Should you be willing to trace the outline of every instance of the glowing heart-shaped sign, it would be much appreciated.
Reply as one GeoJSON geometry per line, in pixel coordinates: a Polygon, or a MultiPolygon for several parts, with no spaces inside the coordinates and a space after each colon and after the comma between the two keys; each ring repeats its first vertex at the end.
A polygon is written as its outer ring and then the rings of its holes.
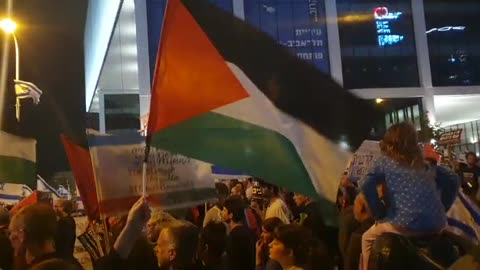
{"type": "Polygon", "coordinates": [[[376,19],[381,19],[388,14],[388,9],[385,7],[376,7],[374,11],[374,15],[376,19]]]}

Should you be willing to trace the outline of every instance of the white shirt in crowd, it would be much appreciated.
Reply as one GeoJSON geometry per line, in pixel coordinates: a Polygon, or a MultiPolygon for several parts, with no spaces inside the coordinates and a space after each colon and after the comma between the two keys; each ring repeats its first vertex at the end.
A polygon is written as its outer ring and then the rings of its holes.
{"type": "Polygon", "coordinates": [[[266,212],[265,219],[276,217],[280,219],[284,224],[290,224],[290,217],[291,215],[289,210],[287,206],[283,200],[279,198],[276,198],[270,205],[267,209],[266,212]]]}
{"type": "Polygon", "coordinates": [[[251,200],[253,196],[253,186],[249,186],[246,190],[245,192],[246,194],[246,198],[249,200],[251,200]]]}

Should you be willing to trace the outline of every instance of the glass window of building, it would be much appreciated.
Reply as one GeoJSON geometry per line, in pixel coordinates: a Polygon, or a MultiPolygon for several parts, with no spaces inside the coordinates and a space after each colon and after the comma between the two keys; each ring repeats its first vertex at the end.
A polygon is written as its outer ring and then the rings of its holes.
{"type": "Polygon", "coordinates": [[[260,30],[268,34],[287,48],[298,57],[313,64],[320,70],[329,74],[328,44],[327,39],[324,1],[314,0],[244,0],[245,20],[260,30]]]}
{"type": "Polygon", "coordinates": [[[419,86],[418,70],[410,0],[388,0],[384,1],[360,0],[337,0],[337,6],[340,40],[344,86],[349,89],[397,87],[415,87],[419,86]]]}
{"type": "MultiPolygon", "coordinates": [[[[167,0],[146,0],[147,12],[147,18],[148,32],[149,39],[148,41],[149,51],[150,71],[151,77],[153,80],[153,76],[159,44],[160,40],[161,30],[163,24],[165,9],[167,4],[167,0]]],[[[208,0],[213,4],[229,13],[233,13],[233,0],[208,0]]],[[[100,0],[103,1],[110,1],[108,0],[100,0]]]]}
{"type": "Polygon", "coordinates": [[[458,0],[454,1],[438,0],[424,0],[425,15],[432,77],[432,82],[434,86],[455,86],[476,85],[480,85],[480,24],[478,21],[480,14],[480,2],[477,0],[458,0]]]}
{"type": "Polygon", "coordinates": [[[140,123],[139,116],[140,112],[139,95],[137,94],[104,94],[105,114],[105,126],[107,132],[115,131],[130,130],[140,130],[140,123]]]}

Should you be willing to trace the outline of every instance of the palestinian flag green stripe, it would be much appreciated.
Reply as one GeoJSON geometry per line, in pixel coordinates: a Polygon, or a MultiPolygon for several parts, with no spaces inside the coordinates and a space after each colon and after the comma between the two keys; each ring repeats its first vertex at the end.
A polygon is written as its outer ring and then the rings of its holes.
{"type": "Polygon", "coordinates": [[[291,191],[297,192],[314,197],[318,197],[314,187],[311,182],[309,175],[293,144],[284,136],[274,131],[213,112],[209,112],[192,118],[188,120],[153,134],[152,139],[152,144],[159,148],[187,156],[268,180],[291,191]]]}

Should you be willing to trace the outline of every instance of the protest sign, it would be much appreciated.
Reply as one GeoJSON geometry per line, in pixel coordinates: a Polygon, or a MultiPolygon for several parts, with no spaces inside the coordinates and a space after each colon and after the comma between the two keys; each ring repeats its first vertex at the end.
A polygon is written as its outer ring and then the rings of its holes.
{"type": "MultiPolygon", "coordinates": [[[[119,215],[126,214],[130,208],[142,194],[142,167],[145,151],[145,138],[136,134],[110,135],[89,135],[90,153],[96,181],[99,205],[101,216],[119,215]]],[[[151,207],[169,210],[174,209],[190,207],[202,204],[216,196],[215,188],[211,170],[211,164],[203,162],[180,155],[152,147],[149,156],[146,179],[146,190],[151,207]]]]}
{"type": "MultiPolygon", "coordinates": [[[[82,244],[80,240],[80,239],[77,238],[74,248],[74,257],[78,260],[82,267],[82,269],[89,270],[93,270],[93,267],[91,257],[89,253],[82,244]]],[[[85,216],[81,216],[83,217],[76,217],[74,218],[76,226],[76,235],[79,236],[84,232],[87,230],[89,222],[87,217],[85,216]]]]}
{"type": "Polygon", "coordinates": [[[448,145],[457,144],[461,142],[461,136],[463,129],[455,129],[457,130],[452,130],[442,133],[438,142],[439,145],[448,145]]]}
{"type": "Polygon", "coordinates": [[[365,140],[359,148],[354,154],[347,170],[348,172],[349,180],[354,183],[358,183],[366,174],[377,158],[379,157],[381,153],[378,141],[373,141],[365,140]]]}

